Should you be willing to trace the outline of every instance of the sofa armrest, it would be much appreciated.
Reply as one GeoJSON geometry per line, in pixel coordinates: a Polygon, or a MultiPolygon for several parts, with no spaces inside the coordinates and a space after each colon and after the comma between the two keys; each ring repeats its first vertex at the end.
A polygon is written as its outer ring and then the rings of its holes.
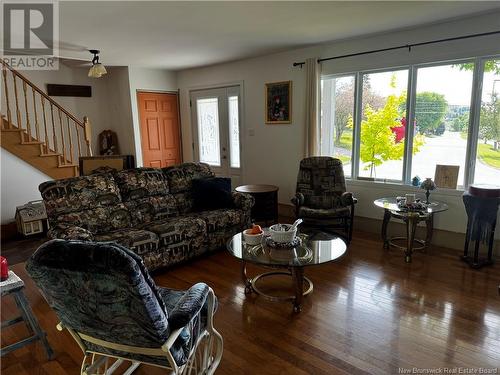
{"type": "Polygon", "coordinates": [[[60,225],[56,225],[55,227],[51,227],[48,231],[47,236],[51,239],[79,240],[86,241],[94,241],[94,235],[88,230],[78,226],[60,225]]]}
{"type": "Polygon", "coordinates": [[[351,206],[357,203],[357,199],[352,196],[354,195],[350,192],[344,192],[341,196],[341,202],[343,206],[351,206]]]}
{"type": "Polygon", "coordinates": [[[303,194],[299,192],[297,192],[293,198],[292,197],[291,202],[297,207],[303,206],[305,198],[303,194]]]}
{"type": "Polygon", "coordinates": [[[168,315],[168,321],[171,328],[173,330],[183,327],[189,323],[193,318],[199,314],[204,305],[210,289],[206,283],[197,283],[190,288],[179,300],[172,310],[168,315]]]}
{"type": "Polygon", "coordinates": [[[233,204],[234,202],[235,207],[249,212],[254,205],[255,201],[254,197],[253,197],[249,194],[234,191],[230,194],[232,194],[233,204]]]}

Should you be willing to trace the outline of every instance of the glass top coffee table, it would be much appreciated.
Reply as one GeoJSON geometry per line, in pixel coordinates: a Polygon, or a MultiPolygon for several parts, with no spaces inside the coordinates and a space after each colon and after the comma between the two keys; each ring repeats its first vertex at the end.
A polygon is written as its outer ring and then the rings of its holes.
{"type": "Polygon", "coordinates": [[[430,245],[432,239],[434,214],[447,210],[448,206],[444,203],[435,201],[426,204],[425,208],[418,210],[409,210],[399,207],[396,197],[388,197],[374,200],[374,204],[379,207],[384,208],[384,215],[382,227],[382,238],[384,242],[384,248],[388,249],[390,245],[404,251],[405,255],[405,262],[410,263],[412,259],[413,250],[422,250],[426,248],[430,245]],[[405,221],[406,226],[407,237],[394,237],[388,238],[387,233],[387,228],[391,217],[405,221]],[[425,240],[415,239],[416,226],[420,222],[425,222],[427,232],[425,240]],[[397,239],[406,241],[406,246],[401,246],[396,243],[397,239]],[[420,245],[415,247],[415,242],[420,245]]]}
{"type": "Polygon", "coordinates": [[[309,234],[299,233],[301,241],[296,247],[284,248],[270,247],[266,242],[266,229],[262,241],[257,245],[250,245],[245,243],[242,233],[238,233],[227,242],[227,249],[232,255],[241,260],[241,274],[245,289],[245,294],[255,293],[273,301],[292,301],[294,312],[300,312],[303,297],[313,291],[313,284],[311,280],[304,276],[304,267],[322,264],[337,260],[345,254],[347,249],[346,243],[339,237],[322,232],[314,232],[309,234]],[[257,284],[259,280],[272,275],[286,275],[291,276],[294,288],[294,296],[278,296],[266,294],[260,290],[257,284]],[[279,269],[260,274],[252,278],[247,277],[246,262],[268,268],[279,269]]]}

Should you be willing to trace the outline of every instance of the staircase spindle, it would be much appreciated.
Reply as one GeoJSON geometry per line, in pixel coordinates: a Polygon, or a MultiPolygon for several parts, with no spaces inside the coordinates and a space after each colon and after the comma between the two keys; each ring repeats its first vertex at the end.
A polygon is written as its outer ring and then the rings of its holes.
{"type": "Polygon", "coordinates": [[[54,118],[53,107],[53,106],[52,102],[50,106],[51,116],[52,130],[53,134],[54,150],[57,154],[58,151],[58,148],[56,130],[54,118]]]}
{"type": "Polygon", "coordinates": [[[40,141],[40,132],[39,127],[37,110],[35,94],[35,90],[31,86],[32,90],[33,103],[34,113],[34,118],[35,128],[36,140],[39,141],[40,141]]]}
{"type": "Polygon", "coordinates": [[[25,81],[23,81],[23,89],[24,99],[25,109],[26,121],[28,137],[28,142],[31,142],[32,139],[31,128],[29,113],[28,107],[27,92],[27,85],[25,81]]]}
{"type": "Polygon", "coordinates": [[[13,80],[14,91],[15,97],[16,111],[17,127],[20,129],[22,129],[21,117],[20,113],[18,95],[17,84],[16,80],[16,76],[14,72],[12,72],[13,80]]]}
{"type": "Polygon", "coordinates": [[[82,156],[81,147],[81,143],[80,145],[81,140],[80,135],[80,128],[77,124],[76,129],[77,137],[78,153],[78,157],[80,157],[82,156]]]}
{"type": "Polygon", "coordinates": [[[66,164],[67,159],[66,158],[66,148],[65,141],[63,124],[62,119],[61,111],[62,110],[58,109],[59,119],[61,133],[61,137],[62,153],[63,164],[66,164]]]}
{"type": "Polygon", "coordinates": [[[74,156],[73,151],[74,153],[73,147],[72,136],[70,127],[69,116],[66,116],[67,121],[67,125],[69,142],[69,150],[70,156],[69,161],[70,159],[71,164],[74,164],[74,156]]]}
{"type": "Polygon", "coordinates": [[[44,97],[42,95],[41,100],[42,111],[43,117],[44,135],[45,149],[45,153],[47,153],[48,154],[50,149],[49,146],[49,142],[47,125],[46,120],[45,101],[44,97]]]}
{"type": "Polygon", "coordinates": [[[11,129],[11,120],[12,122],[10,107],[7,77],[7,69],[4,63],[3,66],[3,75],[4,87],[7,111],[7,129],[11,129]]]}
{"type": "Polygon", "coordinates": [[[91,142],[91,125],[89,120],[87,116],[84,116],[84,119],[83,124],[84,124],[85,140],[87,147],[87,156],[94,156],[92,155],[91,142]]]}

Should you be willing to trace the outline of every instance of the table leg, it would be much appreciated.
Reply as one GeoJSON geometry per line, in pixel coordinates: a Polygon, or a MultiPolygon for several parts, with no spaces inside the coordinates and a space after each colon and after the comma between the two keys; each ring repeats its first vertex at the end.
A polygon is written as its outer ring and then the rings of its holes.
{"type": "Polygon", "coordinates": [[[466,233],[465,238],[464,251],[463,258],[465,258],[468,256],[468,252],[470,240],[471,226],[471,221],[469,220],[468,219],[466,233]]]}
{"type": "Polygon", "coordinates": [[[473,264],[474,266],[478,266],[479,262],[479,251],[480,241],[481,241],[478,237],[475,241],[474,253],[473,264]]]}
{"type": "Polygon", "coordinates": [[[411,260],[413,249],[413,245],[415,237],[415,233],[418,221],[418,214],[409,213],[406,221],[407,231],[407,247],[405,253],[405,262],[407,263],[411,263],[412,258],[411,260]]]}
{"type": "Polygon", "coordinates": [[[383,247],[384,249],[388,249],[389,247],[389,242],[387,236],[387,232],[388,224],[390,220],[391,216],[390,210],[386,209],[384,211],[384,216],[383,221],[381,234],[383,241],[383,247]]]}
{"type": "Polygon", "coordinates": [[[303,286],[304,279],[303,272],[303,267],[292,267],[291,272],[292,272],[292,276],[295,292],[295,298],[293,302],[293,309],[295,313],[301,312],[301,306],[303,298],[304,293],[303,286]]]}
{"type": "Polygon", "coordinates": [[[490,263],[493,263],[493,261],[492,257],[493,253],[494,237],[496,224],[496,219],[494,223],[493,223],[491,232],[488,244],[488,260],[486,260],[490,263]]]}
{"type": "Polygon", "coordinates": [[[426,230],[427,230],[425,242],[425,248],[428,248],[430,245],[432,240],[433,234],[433,213],[431,213],[427,219],[426,222],[426,230]]]}
{"type": "Polygon", "coordinates": [[[247,262],[243,261],[241,263],[241,275],[243,283],[245,287],[244,292],[245,294],[249,294],[253,291],[252,290],[251,282],[247,276],[246,269],[246,263],[247,262]]]}
{"type": "Polygon", "coordinates": [[[46,338],[46,334],[42,330],[39,325],[29,304],[29,303],[21,289],[13,295],[16,300],[22,312],[22,316],[27,318],[26,323],[30,329],[41,342],[46,352],[48,359],[51,360],[53,356],[53,352],[46,338]]]}

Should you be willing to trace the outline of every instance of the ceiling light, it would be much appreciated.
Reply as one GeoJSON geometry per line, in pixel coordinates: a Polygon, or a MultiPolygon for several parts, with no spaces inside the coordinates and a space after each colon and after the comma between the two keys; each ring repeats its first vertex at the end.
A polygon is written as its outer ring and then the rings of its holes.
{"type": "Polygon", "coordinates": [[[94,56],[92,60],[92,66],[89,70],[88,75],[88,77],[97,78],[98,78],[106,74],[107,74],[106,67],[105,69],[104,65],[99,62],[99,58],[98,54],[101,52],[98,50],[90,50],[88,51],[94,55],[94,56]]]}

